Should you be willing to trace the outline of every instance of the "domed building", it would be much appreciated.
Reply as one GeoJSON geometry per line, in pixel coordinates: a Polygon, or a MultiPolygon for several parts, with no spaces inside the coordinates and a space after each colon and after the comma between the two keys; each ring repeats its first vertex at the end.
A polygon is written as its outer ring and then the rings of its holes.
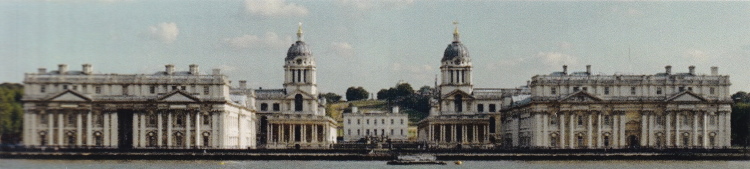
{"type": "Polygon", "coordinates": [[[318,99],[318,93],[316,81],[316,64],[309,47],[303,40],[303,34],[301,24],[297,33],[298,39],[288,50],[284,66],[285,75],[282,89],[256,89],[256,106],[259,122],[257,139],[258,147],[273,149],[278,147],[283,149],[290,148],[329,148],[336,140],[336,121],[325,115],[325,99],[318,99]]]}
{"type": "Polygon", "coordinates": [[[438,86],[439,92],[439,98],[431,102],[432,109],[429,116],[418,123],[418,130],[419,140],[428,142],[430,147],[437,148],[477,148],[489,146],[496,132],[497,120],[495,116],[499,114],[500,107],[503,101],[501,98],[503,93],[511,93],[516,89],[482,88],[474,88],[472,81],[472,64],[468,49],[460,40],[460,37],[457,26],[453,34],[454,40],[446,48],[443,56],[441,60],[441,80],[438,86]]]}

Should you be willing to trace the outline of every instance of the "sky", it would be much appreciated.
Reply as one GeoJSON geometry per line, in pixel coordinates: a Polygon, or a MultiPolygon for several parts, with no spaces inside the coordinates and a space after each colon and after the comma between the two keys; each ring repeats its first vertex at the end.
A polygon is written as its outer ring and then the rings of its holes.
{"type": "Polygon", "coordinates": [[[585,65],[592,65],[593,74],[652,74],[663,72],[666,65],[674,66],[672,72],[688,72],[688,66],[695,65],[697,74],[710,74],[710,66],[718,66],[720,75],[729,75],[732,83],[730,92],[750,91],[750,70],[747,65],[750,61],[750,2],[638,2],[504,1],[336,0],[326,1],[264,0],[43,0],[0,0],[0,82],[22,83],[24,73],[35,73],[39,67],[57,71],[57,64],[69,64],[69,70],[81,70],[81,64],[92,63],[95,73],[148,74],[164,70],[165,64],[174,64],[178,71],[187,71],[190,64],[198,64],[202,73],[210,73],[211,69],[219,68],[237,85],[238,80],[246,80],[251,88],[282,88],[284,58],[289,47],[296,39],[298,23],[302,23],[305,42],[309,45],[316,60],[318,88],[322,93],[331,92],[343,95],[348,87],[361,86],[372,93],[394,86],[400,81],[408,82],[415,88],[434,84],[444,50],[452,40],[453,22],[457,21],[462,43],[468,48],[473,64],[473,83],[476,88],[511,88],[524,85],[533,76],[562,70],[562,65],[568,65],[570,71],[585,71],[585,65]]]}

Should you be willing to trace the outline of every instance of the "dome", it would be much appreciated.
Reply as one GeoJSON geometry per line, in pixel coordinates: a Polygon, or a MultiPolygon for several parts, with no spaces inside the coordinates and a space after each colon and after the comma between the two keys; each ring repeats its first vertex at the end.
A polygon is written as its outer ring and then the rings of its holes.
{"type": "Polygon", "coordinates": [[[285,60],[293,60],[298,57],[301,56],[312,56],[312,54],[309,48],[305,42],[301,41],[297,41],[293,44],[292,44],[288,50],[287,57],[286,56],[285,60]]]}
{"type": "Polygon", "coordinates": [[[455,58],[467,58],[468,60],[469,56],[468,49],[459,41],[455,41],[450,44],[449,44],[445,50],[444,55],[441,61],[453,60],[455,58]]]}

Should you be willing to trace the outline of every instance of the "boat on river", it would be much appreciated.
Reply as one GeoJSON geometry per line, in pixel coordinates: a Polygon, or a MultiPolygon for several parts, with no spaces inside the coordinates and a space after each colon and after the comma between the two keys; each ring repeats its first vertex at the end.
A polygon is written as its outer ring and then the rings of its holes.
{"type": "Polygon", "coordinates": [[[426,154],[422,154],[418,155],[403,155],[399,156],[394,160],[387,162],[388,165],[445,165],[448,163],[441,161],[437,161],[435,156],[426,154]]]}

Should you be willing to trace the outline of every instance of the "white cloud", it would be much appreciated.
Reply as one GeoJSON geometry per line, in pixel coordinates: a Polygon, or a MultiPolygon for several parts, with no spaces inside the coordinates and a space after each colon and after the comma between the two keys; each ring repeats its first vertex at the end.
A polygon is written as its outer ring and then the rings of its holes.
{"type": "Polygon", "coordinates": [[[700,50],[692,49],[690,49],[685,51],[683,56],[686,58],[690,59],[697,62],[709,60],[712,56],[705,52],[700,50]]]}
{"type": "Polygon", "coordinates": [[[292,3],[287,3],[282,0],[245,0],[244,6],[244,10],[249,13],[253,15],[257,15],[265,17],[293,17],[304,16],[308,14],[308,9],[302,6],[292,3]]]}
{"type": "Polygon", "coordinates": [[[149,27],[148,32],[149,37],[152,39],[158,40],[165,43],[170,43],[174,42],[179,34],[179,30],[176,24],[177,23],[172,22],[166,23],[168,22],[164,22],[149,27]]]}
{"type": "Polygon", "coordinates": [[[224,41],[227,45],[236,49],[264,48],[282,48],[290,44],[292,38],[288,36],[283,39],[273,32],[266,32],[264,36],[260,36],[252,35],[247,34],[239,37],[229,38],[225,38],[224,41]]]}
{"type": "Polygon", "coordinates": [[[578,63],[577,62],[577,58],[573,56],[566,54],[558,52],[540,52],[535,56],[540,59],[541,59],[544,64],[548,66],[556,66],[566,64],[570,65],[578,63]]]}
{"type": "Polygon", "coordinates": [[[391,9],[409,5],[413,4],[414,0],[337,0],[336,3],[342,7],[349,8],[353,8],[357,10],[361,10],[382,9],[391,9]]]}
{"type": "Polygon", "coordinates": [[[352,46],[352,45],[347,42],[332,42],[331,45],[331,47],[335,54],[336,54],[343,57],[353,57],[354,55],[354,50],[352,46]]]}

